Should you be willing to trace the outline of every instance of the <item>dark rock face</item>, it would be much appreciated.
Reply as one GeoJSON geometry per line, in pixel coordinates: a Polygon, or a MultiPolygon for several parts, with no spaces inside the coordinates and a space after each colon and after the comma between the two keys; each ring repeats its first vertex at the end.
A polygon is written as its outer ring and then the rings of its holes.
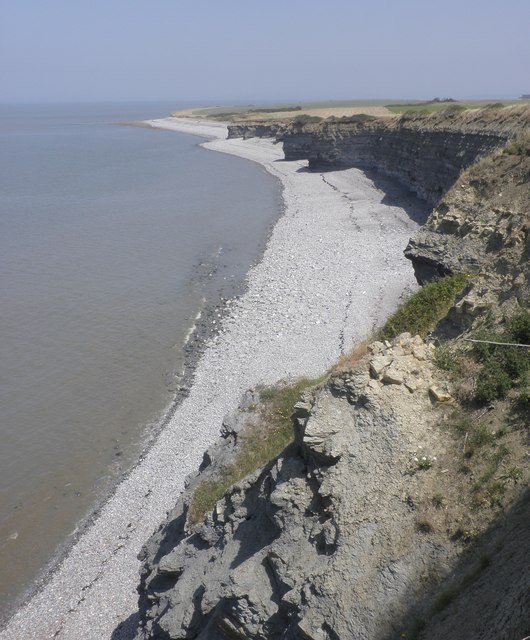
{"type": "Polygon", "coordinates": [[[338,128],[327,128],[325,134],[309,142],[307,137],[285,132],[282,137],[286,159],[305,157],[309,159],[310,167],[335,166],[340,165],[376,169],[384,174],[395,178],[431,204],[435,204],[455,181],[463,168],[470,165],[480,156],[485,155],[506,142],[506,138],[493,135],[411,131],[406,129],[391,131],[373,126],[365,126],[365,131],[343,131],[338,128]]]}
{"type": "Polygon", "coordinates": [[[530,110],[522,108],[491,113],[487,111],[440,114],[428,116],[405,114],[399,118],[381,119],[365,122],[325,122],[320,125],[291,126],[278,136],[283,143],[286,159],[308,158],[310,167],[335,166],[353,166],[375,169],[396,179],[433,205],[437,203],[445,192],[453,185],[461,171],[481,157],[506,144],[509,139],[520,134],[530,125],[530,110]]]}
{"type": "Polygon", "coordinates": [[[249,139],[254,137],[275,138],[283,132],[285,128],[285,124],[275,123],[249,122],[238,124],[233,124],[228,126],[228,138],[238,138],[249,139]]]}

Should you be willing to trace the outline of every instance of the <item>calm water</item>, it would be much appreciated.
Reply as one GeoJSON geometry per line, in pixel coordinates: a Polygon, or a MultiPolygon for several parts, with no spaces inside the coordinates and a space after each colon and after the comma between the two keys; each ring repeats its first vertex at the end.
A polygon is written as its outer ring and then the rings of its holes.
{"type": "Polygon", "coordinates": [[[147,425],[156,422],[171,399],[176,373],[181,370],[183,341],[202,303],[241,280],[256,257],[281,206],[277,182],[254,163],[200,149],[196,137],[157,130],[120,126],[111,123],[163,116],[179,105],[0,106],[0,437],[0,597],[4,610],[14,602],[109,484],[109,478],[126,468],[143,444],[147,425]]]}

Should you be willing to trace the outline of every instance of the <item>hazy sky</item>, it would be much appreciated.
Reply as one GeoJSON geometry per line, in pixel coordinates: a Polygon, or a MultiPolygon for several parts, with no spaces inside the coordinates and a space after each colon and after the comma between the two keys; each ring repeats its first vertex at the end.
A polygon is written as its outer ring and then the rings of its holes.
{"type": "Polygon", "coordinates": [[[530,93],[530,0],[267,0],[37,0],[0,0],[0,101],[165,100],[193,103],[209,103],[238,101],[448,97],[477,98],[517,97],[522,93],[530,93]]]}

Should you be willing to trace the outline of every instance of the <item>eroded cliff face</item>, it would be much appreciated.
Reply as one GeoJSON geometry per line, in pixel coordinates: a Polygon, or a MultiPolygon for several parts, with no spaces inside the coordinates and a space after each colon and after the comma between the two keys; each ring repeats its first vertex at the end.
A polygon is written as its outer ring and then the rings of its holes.
{"type": "Polygon", "coordinates": [[[273,137],[282,142],[286,160],[307,159],[310,167],[345,166],[373,169],[396,179],[434,206],[455,182],[461,171],[472,164],[479,158],[506,144],[508,140],[519,135],[530,126],[530,109],[524,106],[499,109],[487,109],[459,112],[450,110],[430,115],[408,114],[398,117],[365,119],[354,117],[350,119],[328,120],[318,123],[300,124],[295,121],[290,124],[243,123],[229,126],[229,137],[273,137]]]}
{"type": "Polygon", "coordinates": [[[418,281],[423,283],[435,277],[460,272],[469,272],[475,275],[466,296],[459,302],[456,310],[468,324],[493,305],[497,306],[515,300],[528,304],[530,297],[530,156],[519,153],[497,153],[480,162],[469,171],[462,173],[458,180],[434,210],[426,223],[409,242],[405,254],[413,263],[418,281]]]}
{"type": "Polygon", "coordinates": [[[433,366],[434,347],[404,333],[392,343],[375,342],[368,347],[367,354],[345,371],[339,371],[325,384],[305,394],[295,408],[295,443],[269,464],[232,486],[200,524],[190,523],[188,507],[197,482],[212,479],[237,447],[238,438],[251,423],[259,394],[249,393],[239,411],[225,420],[224,440],[207,454],[201,475],[195,477],[165,524],[146,545],[140,593],[141,626],[137,638],[262,639],[332,640],[354,638],[369,640],[410,637],[419,631],[418,620],[430,630],[424,638],[522,638],[528,621],[526,578],[523,572],[508,579],[509,589],[501,585],[524,558],[528,524],[528,500],[518,507],[516,515],[484,543],[466,551],[477,525],[483,530],[496,515],[492,511],[472,515],[463,500],[462,483],[471,481],[457,472],[461,444],[451,445],[439,424],[452,410],[449,389],[442,373],[433,366]],[[454,605],[450,617],[444,608],[472,585],[473,609],[454,605]],[[444,494],[444,508],[432,498],[444,494]],[[481,610],[487,601],[492,607],[485,615],[481,610]],[[505,589],[499,602],[498,589],[505,589]]]}
{"type": "MultiPolygon", "coordinates": [[[[376,638],[401,631],[405,603],[418,599],[433,574],[443,574],[454,551],[453,545],[418,531],[417,515],[411,495],[421,479],[412,473],[418,451],[441,452],[442,446],[436,433],[428,427],[434,419],[429,389],[437,376],[431,364],[432,348],[406,334],[390,348],[379,342],[370,346],[371,354],[353,372],[335,377],[324,389],[306,395],[296,408],[297,442],[276,460],[232,488],[200,525],[189,524],[187,509],[190,495],[185,495],[160,532],[148,543],[141,588],[144,626],[139,638],[376,638]]],[[[208,462],[224,457],[219,449],[208,454],[208,462]]],[[[231,426],[249,414],[242,411],[239,418],[226,421],[231,426]]],[[[231,447],[239,426],[223,446],[231,447]]]]}

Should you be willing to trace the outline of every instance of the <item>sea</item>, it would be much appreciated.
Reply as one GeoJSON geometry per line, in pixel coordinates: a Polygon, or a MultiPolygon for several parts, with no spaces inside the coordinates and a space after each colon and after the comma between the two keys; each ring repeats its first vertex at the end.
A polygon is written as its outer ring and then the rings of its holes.
{"type": "Polygon", "coordinates": [[[204,150],[195,136],[127,124],[166,115],[185,104],[170,103],[0,105],[0,609],[6,616],[59,556],[89,514],[133,464],[158,430],[182,383],[185,352],[198,317],[220,318],[212,308],[241,290],[248,269],[258,260],[270,231],[282,208],[279,184],[262,167],[236,157],[204,150]]]}

